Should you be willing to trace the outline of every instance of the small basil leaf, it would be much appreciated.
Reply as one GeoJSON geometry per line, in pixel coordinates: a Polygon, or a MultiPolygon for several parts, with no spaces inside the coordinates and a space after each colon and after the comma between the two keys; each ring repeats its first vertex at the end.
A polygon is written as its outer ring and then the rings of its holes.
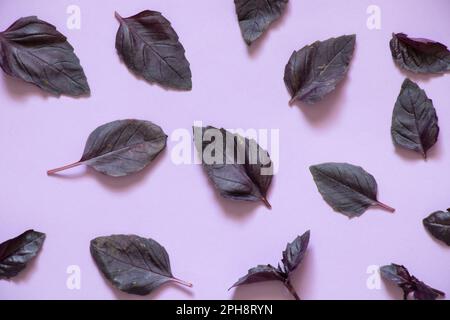
{"type": "Polygon", "coordinates": [[[284,282],[286,280],[284,275],[276,268],[270,265],[259,265],[256,267],[248,270],[248,274],[241,278],[235,283],[233,285],[230,289],[241,285],[269,281],[280,281],[284,282]]]}
{"type": "Polygon", "coordinates": [[[165,249],[160,244],[153,240],[144,238],[134,235],[113,235],[105,237],[99,237],[92,240],[90,246],[90,250],[93,258],[100,270],[104,275],[114,286],[123,291],[131,294],[142,295],[146,295],[167,282],[176,282],[191,287],[192,285],[173,277],[170,265],[169,257],[165,249]]]}
{"type": "Polygon", "coordinates": [[[28,262],[32,260],[39,252],[42,246],[46,236],[44,233],[37,232],[33,230],[29,230],[12,239],[6,241],[0,244],[0,278],[11,278],[16,276],[26,267],[28,262]]]}
{"type": "Polygon", "coordinates": [[[427,218],[423,219],[423,224],[428,231],[437,239],[442,241],[450,246],[450,211],[438,211],[429,215],[427,218]]]}
{"type": "Polygon", "coordinates": [[[161,151],[166,147],[167,136],[160,127],[149,121],[139,120],[117,120],[101,126],[94,130],[90,135],[87,141],[83,155],[80,161],[70,165],[48,171],[48,174],[53,174],[63,170],[84,164],[89,166],[98,171],[109,176],[117,177],[124,176],[140,171],[156,158],[161,151]]]}
{"type": "Polygon", "coordinates": [[[127,18],[123,18],[116,12],[116,16],[120,23],[116,38],[116,48],[119,55],[130,70],[150,82],[155,82],[167,87],[183,90],[190,90],[192,86],[190,65],[185,56],[185,49],[179,41],[179,37],[172,27],[170,22],[160,13],[155,11],[146,10],[127,18]]]}
{"type": "Polygon", "coordinates": [[[401,91],[396,101],[393,113],[392,120],[391,132],[394,143],[401,147],[418,152],[425,158],[429,149],[437,142],[439,132],[438,119],[432,101],[427,96],[424,90],[420,89],[418,85],[409,79],[405,79],[402,85],[401,91]]]}
{"type": "Polygon", "coordinates": [[[6,74],[33,84],[50,93],[57,96],[62,94],[70,96],[78,96],[90,93],[89,85],[79,60],[65,36],[56,30],[55,26],[41,20],[34,16],[30,16],[18,20],[6,30],[0,33],[0,66],[6,74]]]}
{"type": "Polygon", "coordinates": [[[445,296],[445,293],[439,290],[433,288],[427,285],[423,282],[416,279],[415,284],[414,298],[417,300],[435,300],[439,297],[441,296],[445,296]]]}
{"type": "Polygon", "coordinates": [[[356,35],[345,35],[337,38],[333,38],[323,41],[317,41],[310,45],[304,47],[298,51],[294,51],[285,67],[284,80],[288,90],[292,97],[291,103],[297,100],[310,104],[315,103],[323,99],[326,95],[334,90],[336,86],[345,76],[349,68],[349,65],[353,55],[356,39],[356,35]]]}
{"type": "Polygon", "coordinates": [[[436,289],[430,287],[410,274],[406,267],[402,265],[392,264],[391,265],[381,266],[380,271],[382,278],[400,287],[403,291],[403,299],[406,300],[410,293],[414,293],[414,298],[420,300],[433,300],[440,296],[444,296],[444,293],[436,289]]]}
{"type": "Polygon", "coordinates": [[[194,137],[197,150],[201,156],[203,168],[214,185],[223,197],[235,200],[256,201],[262,201],[267,207],[271,207],[267,199],[267,192],[272,180],[273,174],[272,163],[268,153],[264,150],[253,140],[245,138],[239,135],[230,133],[224,129],[219,129],[210,126],[202,128],[194,128],[194,137]]]}
{"type": "Polygon", "coordinates": [[[288,243],[285,250],[282,254],[283,257],[282,260],[285,272],[289,273],[295,270],[302,261],[306,252],[309,242],[310,236],[310,232],[309,230],[302,235],[303,236],[298,236],[292,243],[288,243]]]}
{"type": "Polygon", "coordinates": [[[393,59],[398,66],[409,71],[417,73],[442,73],[450,71],[450,52],[444,44],[426,39],[409,38],[406,34],[400,33],[394,33],[390,42],[390,47],[393,59]]]}
{"type": "Polygon", "coordinates": [[[312,166],[311,165],[310,170],[319,191],[327,203],[335,210],[345,215],[350,218],[356,217],[361,215],[371,206],[379,206],[391,212],[396,210],[382,203],[377,200],[377,184],[373,176],[367,172],[361,167],[345,163],[326,163],[312,166]]]}
{"type": "Polygon", "coordinates": [[[240,28],[244,39],[248,46],[250,45],[256,40],[268,29],[271,24],[281,16],[285,9],[288,2],[288,0],[234,0],[240,28]]]}

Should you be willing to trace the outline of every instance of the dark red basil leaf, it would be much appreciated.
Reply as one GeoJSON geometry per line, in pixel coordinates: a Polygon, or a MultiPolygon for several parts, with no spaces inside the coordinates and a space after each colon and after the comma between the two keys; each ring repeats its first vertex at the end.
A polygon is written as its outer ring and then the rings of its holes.
{"type": "Polygon", "coordinates": [[[393,59],[399,67],[415,73],[442,73],[450,71],[450,52],[444,44],[426,39],[409,38],[406,34],[400,33],[394,33],[390,42],[390,47],[393,59]]]}
{"type": "Polygon", "coordinates": [[[356,38],[356,35],[345,35],[337,38],[333,38],[323,41],[317,41],[310,45],[304,47],[298,51],[294,51],[289,60],[285,68],[284,80],[287,87],[292,98],[291,103],[297,100],[310,104],[315,103],[323,99],[326,95],[334,90],[336,86],[345,76],[349,68],[350,62],[353,56],[356,38]]]}
{"type": "Polygon", "coordinates": [[[155,159],[158,155],[166,146],[167,136],[160,127],[149,121],[128,119],[130,120],[119,120],[108,123],[97,128],[90,135],[87,141],[83,155],[80,161],[70,165],[48,171],[49,175],[83,164],[89,166],[98,171],[109,176],[117,177],[124,176],[140,171],[155,159]]]}
{"type": "Polygon", "coordinates": [[[78,58],[75,54],[72,46],[70,45],[65,36],[56,30],[55,26],[41,20],[34,16],[30,16],[18,20],[6,30],[0,33],[0,65],[4,72],[9,75],[33,84],[50,93],[57,96],[62,94],[70,96],[78,96],[90,93],[90,89],[85,75],[78,58]]]}
{"type": "Polygon", "coordinates": [[[134,235],[112,235],[105,237],[99,237],[92,240],[90,244],[90,250],[93,258],[100,270],[109,281],[116,287],[122,291],[132,294],[141,295],[146,295],[167,282],[176,282],[191,287],[192,285],[176,278],[172,274],[169,257],[165,249],[160,244],[153,240],[144,238],[134,235]]]}
{"type": "Polygon", "coordinates": [[[234,0],[240,28],[243,37],[248,46],[250,45],[256,40],[268,29],[270,25],[282,15],[289,0],[234,0]]]}
{"type": "Polygon", "coordinates": [[[271,265],[259,265],[255,267],[248,270],[248,274],[241,278],[235,283],[233,285],[230,289],[241,285],[269,281],[280,281],[285,282],[285,276],[276,268],[271,265]]]}
{"type": "Polygon", "coordinates": [[[272,164],[269,154],[264,150],[254,141],[229,132],[224,129],[219,129],[210,126],[202,128],[194,128],[194,137],[197,150],[201,155],[203,167],[211,181],[223,197],[235,200],[258,201],[262,201],[269,208],[271,207],[267,199],[267,192],[272,180],[273,175],[272,164]]]}
{"type": "Polygon", "coordinates": [[[439,133],[438,119],[431,99],[428,98],[425,92],[415,83],[409,79],[404,80],[401,90],[394,107],[392,119],[391,132],[394,143],[401,147],[418,152],[426,159],[427,152],[437,141],[439,133]]]}
{"type": "Polygon", "coordinates": [[[6,241],[0,244],[0,278],[11,278],[16,276],[26,267],[28,262],[32,260],[39,252],[42,246],[46,236],[44,233],[37,232],[33,230],[29,230],[12,239],[6,241]]]}
{"type": "Polygon", "coordinates": [[[319,191],[327,203],[335,210],[345,215],[350,218],[361,216],[370,206],[378,206],[392,212],[396,210],[382,203],[377,200],[377,184],[375,178],[361,167],[345,163],[325,163],[311,166],[310,170],[319,191]]]}
{"type": "Polygon", "coordinates": [[[155,82],[167,87],[183,90],[191,90],[192,86],[190,65],[185,56],[185,49],[179,41],[178,35],[172,27],[170,22],[160,13],[155,11],[145,10],[136,15],[127,18],[123,18],[116,12],[116,16],[120,23],[116,38],[116,48],[119,55],[130,70],[150,82],[155,82]]]}
{"type": "Polygon", "coordinates": [[[438,211],[431,214],[427,218],[423,219],[423,224],[428,231],[437,239],[442,241],[450,247],[450,210],[446,211],[438,211]]]}
{"type": "Polygon", "coordinates": [[[285,272],[289,273],[295,270],[299,265],[302,261],[306,252],[309,242],[310,236],[310,232],[309,230],[302,235],[303,236],[298,236],[292,243],[288,243],[285,250],[282,254],[283,257],[282,260],[285,272]]]}
{"type": "Polygon", "coordinates": [[[291,273],[296,269],[303,259],[305,253],[309,242],[310,231],[306,231],[302,236],[298,236],[292,243],[288,243],[286,250],[283,253],[282,263],[284,264],[282,268],[279,263],[277,269],[271,265],[258,265],[258,266],[248,270],[247,274],[239,279],[230,289],[242,285],[268,281],[280,281],[286,287],[296,300],[301,300],[297,293],[290,280],[291,273]]]}
{"type": "Polygon", "coordinates": [[[391,264],[392,265],[387,265],[380,268],[380,271],[383,278],[392,282],[399,286],[401,286],[406,285],[412,281],[411,274],[410,276],[409,272],[403,265],[391,264]]]}
{"type": "Polygon", "coordinates": [[[382,278],[400,287],[403,291],[403,299],[406,300],[410,293],[414,293],[415,299],[422,300],[434,300],[440,296],[445,296],[444,293],[436,289],[430,287],[410,274],[406,267],[402,265],[392,264],[391,265],[381,266],[380,271],[382,278]]]}

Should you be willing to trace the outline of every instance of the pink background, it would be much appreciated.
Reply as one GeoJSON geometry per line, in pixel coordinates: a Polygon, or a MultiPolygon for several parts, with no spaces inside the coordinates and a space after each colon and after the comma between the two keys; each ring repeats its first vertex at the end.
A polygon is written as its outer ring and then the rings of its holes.
{"type": "Polygon", "coordinates": [[[154,238],[168,249],[174,275],[195,284],[192,290],[169,284],[144,299],[291,299],[279,283],[256,284],[227,292],[228,287],[254,265],[266,263],[276,264],[287,242],[308,229],[312,231],[310,248],[303,264],[293,278],[294,285],[303,299],[392,299],[401,297],[400,291],[382,284],[380,290],[369,290],[366,285],[368,266],[395,262],[405,264],[416,276],[450,295],[450,248],[434,240],[423,228],[422,219],[430,213],[450,206],[450,134],[449,75],[433,77],[413,77],[434,101],[441,128],[438,144],[431,150],[427,163],[411,152],[395,150],[390,137],[391,113],[405,74],[396,67],[391,58],[388,43],[392,32],[404,32],[412,36],[430,38],[450,45],[449,1],[333,0],[312,1],[292,0],[284,17],[276,23],[264,39],[249,51],[241,37],[232,0],[204,0],[188,1],[172,0],[120,1],[87,1],[14,0],[0,2],[0,29],[4,30],[19,17],[33,15],[50,22],[68,37],[82,63],[92,90],[91,98],[49,97],[30,85],[0,74],[0,141],[1,149],[0,242],[31,228],[45,232],[48,238],[40,255],[20,276],[10,281],[0,281],[0,298],[124,299],[136,297],[116,291],[99,273],[89,253],[89,241],[96,236],[118,233],[131,233],[154,238]],[[148,119],[162,126],[169,135],[177,128],[189,129],[195,120],[227,128],[280,128],[280,169],[271,187],[269,198],[274,210],[269,211],[263,205],[228,201],[217,196],[199,165],[173,165],[170,155],[174,142],[169,141],[168,149],[144,172],[125,178],[113,179],[84,168],[76,168],[59,177],[47,177],[45,170],[79,160],[88,134],[100,124],[123,118],[148,119]],[[193,73],[193,92],[167,91],[134,77],[119,60],[114,45],[118,23],[113,16],[116,9],[122,16],[129,16],[145,9],[161,11],[172,23],[186,49],[193,73]],[[289,96],[282,79],[284,67],[292,52],[314,41],[351,33],[357,33],[357,47],[347,79],[330,97],[315,106],[288,107],[289,96]],[[320,197],[308,169],[309,165],[329,161],[348,162],[362,166],[376,177],[379,187],[379,199],[397,209],[395,214],[371,208],[362,217],[351,220],[334,212],[320,197]],[[68,30],[66,9],[69,4],[79,5],[82,13],[82,30],[68,30]],[[366,9],[371,4],[379,5],[382,13],[382,30],[368,30],[366,9]],[[66,269],[70,264],[81,267],[81,290],[68,290],[66,269]]]}

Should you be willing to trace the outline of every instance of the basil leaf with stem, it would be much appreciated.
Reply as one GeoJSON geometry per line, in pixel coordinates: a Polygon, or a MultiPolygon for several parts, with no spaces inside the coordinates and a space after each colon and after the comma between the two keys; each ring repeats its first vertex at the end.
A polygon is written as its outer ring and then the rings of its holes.
{"type": "Polygon", "coordinates": [[[90,249],[92,256],[98,267],[107,279],[116,287],[122,291],[132,294],[141,295],[147,295],[162,285],[169,282],[173,282],[187,286],[192,288],[192,284],[174,277],[172,273],[168,254],[164,247],[154,240],[141,237],[134,235],[113,235],[104,237],[98,237],[92,240],[90,245],[90,249]]]}
{"type": "Polygon", "coordinates": [[[345,163],[322,163],[324,164],[314,165],[309,168],[319,191],[323,198],[334,210],[343,214],[350,218],[357,217],[363,214],[370,206],[377,206],[394,213],[395,209],[381,202],[377,198],[377,184],[375,178],[361,167],[345,163]]]}
{"type": "Polygon", "coordinates": [[[290,278],[291,274],[300,264],[303,260],[309,243],[310,235],[310,231],[306,231],[302,236],[298,236],[293,242],[287,244],[286,248],[282,254],[282,264],[278,264],[278,268],[271,265],[259,265],[256,267],[249,269],[247,274],[239,279],[237,282],[232,285],[229,290],[238,286],[261,282],[272,281],[281,281],[283,284],[296,300],[300,300],[300,298],[292,284],[290,278]]]}
{"type": "Polygon", "coordinates": [[[0,66],[6,74],[37,86],[43,90],[55,96],[66,95],[75,97],[90,94],[90,89],[83,69],[78,58],[75,54],[73,48],[67,40],[67,38],[57,30],[55,26],[34,16],[30,16],[19,19],[6,30],[0,33],[0,66]]]}
{"type": "Polygon", "coordinates": [[[160,127],[149,121],[128,119],[129,120],[118,120],[103,125],[94,130],[90,135],[86,143],[85,149],[82,157],[78,162],[48,171],[48,176],[61,171],[82,165],[86,165],[106,175],[114,177],[125,176],[139,171],[143,169],[156,158],[166,146],[167,136],[160,127]]]}

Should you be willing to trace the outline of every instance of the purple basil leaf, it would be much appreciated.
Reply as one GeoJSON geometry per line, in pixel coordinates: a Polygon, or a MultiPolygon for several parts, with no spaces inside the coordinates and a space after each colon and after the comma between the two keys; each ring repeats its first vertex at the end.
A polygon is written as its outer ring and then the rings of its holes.
{"type": "Polygon", "coordinates": [[[65,36],[56,30],[55,26],[41,20],[34,16],[30,16],[18,20],[5,31],[0,33],[0,66],[6,74],[33,84],[50,93],[57,96],[62,94],[70,96],[78,96],[90,93],[89,85],[79,60],[65,36]]]}
{"type": "Polygon", "coordinates": [[[309,241],[310,231],[306,231],[302,236],[298,236],[292,243],[288,243],[286,250],[282,252],[283,257],[282,260],[283,266],[280,265],[276,268],[271,265],[258,265],[257,267],[250,269],[246,275],[238,280],[231,288],[246,284],[269,281],[281,281],[285,287],[286,287],[296,300],[301,300],[297,293],[290,280],[291,272],[295,270],[301,262],[306,251],[309,241]]]}
{"type": "Polygon", "coordinates": [[[404,266],[395,264],[390,264],[392,265],[381,266],[380,271],[382,278],[396,285],[402,289],[404,294],[403,297],[405,301],[409,294],[414,291],[414,287],[412,282],[412,278],[408,271],[404,266]]]}
{"type": "Polygon", "coordinates": [[[436,289],[431,288],[410,274],[406,267],[402,265],[392,264],[391,265],[387,265],[380,268],[380,271],[382,278],[400,287],[403,291],[403,299],[406,300],[410,293],[414,292],[414,297],[419,300],[433,300],[440,296],[444,296],[444,293],[436,289]]]}
{"type": "Polygon", "coordinates": [[[392,212],[396,210],[382,203],[377,200],[377,184],[375,178],[361,167],[345,163],[325,163],[311,166],[310,170],[319,191],[325,200],[334,210],[343,214],[350,218],[361,216],[370,206],[378,206],[392,212]]]}
{"type": "Polygon", "coordinates": [[[400,33],[394,33],[390,42],[390,47],[393,59],[399,67],[415,73],[442,73],[450,71],[450,52],[444,44],[430,40],[409,38],[406,34],[400,33]]]}
{"type": "Polygon", "coordinates": [[[270,25],[282,15],[287,5],[288,0],[234,0],[237,14],[242,35],[247,45],[251,45],[256,40],[268,29],[270,25]]]}
{"type": "Polygon", "coordinates": [[[28,262],[32,260],[39,252],[42,246],[46,236],[44,233],[37,232],[33,230],[29,230],[14,238],[6,241],[0,244],[0,278],[11,278],[16,276],[26,267],[28,262]]]}
{"type": "Polygon", "coordinates": [[[409,284],[412,280],[412,278],[408,271],[404,266],[395,264],[391,264],[391,265],[382,266],[380,269],[381,274],[383,278],[399,286],[405,285],[409,284]]]}
{"type": "Polygon", "coordinates": [[[425,92],[415,83],[409,79],[405,79],[402,85],[401,91],[398,97],[394,107],[392,119],[391,132],[394,143],[399,146],[419,153],[426,159],[427,152],[437,141],[439,133],[438,119],[432,101],[427,96],[425,92]]]}
{"type": "Polygon", "coordinates": [[[176,282],[191,287],[192,285],[175,278],[172,274],[170,264],[169,257],[165,249],[160,244],[153,240],[144,238],[134,235],[113,235],[105,237],[99,237],[92,240],[90,246],[91,253],[99,269],[112,284],[120,290],[131,294],[146,295],[167,282],[176,282]]]}
{"type": "Polygon", "coordinates": [[[356,39],[356,35],[346,35],[337,38],[333,38],[323,41],[317,41],[310,45],[304,47],[298,51],[294,51],[290,58],[288,63],[285,68],[284,81],[292,98],[291,103],[297,100],[310,104],[315,103],[323,99],[326,95],[334,90],[336,86],[345,76],[349,68],[349,65],[353,55],[356,39]]]}
{"type": "Polygon", "coordinates": [[[442,241],[450,247],[450,211],[438,211],[429,215],[427,218],[423,219],[423,224],[428,231],[437,239],[442,241]]]}
{"type": "Polygon", "coordinates": [[[309,242],[310,236],[310,232],[309,230],[302,235],[303,236],[298,236],[292,243],[288,243],[285,250],[282,254],[283,257],[282,260],[285,272],[290,273],[295,270],[302,261],[306,252],[309,242]]]}
{"type": "Polygon", "coordinates": [[[238,280],[230,289],[241,285],[269,281],[279,281],[284,282],[286,279],[284,275],[276,268],[270,265],[259,265],[256,267],[248,270],[248,274],[238,280]]]}
{"type": "Polygon", "coordinates": [[[267,199],[267,192],[272,180],[273,175],[272,164],[268,152],[264,150],[254,141],[229,132],[224,129],[218,129],[210,126],[202,128],[194,128],[194,137],[197,150],[200,153],[204,170],[216,188],[223,197],[235,200],[256,201],[261,201],[267,205],[270,209],[270,205],[267,199]]]}
{"type": "Polygon", "coordinates": [[[418,300],[435,300],[441,296],[444,297],[445,295],[446,294],[441,291],[433,288],[425,284],[425,283],[414,278],[415,280],[415,285],[414,298],[418,300]]]}
{"type": "Polygon", "coordinates": [[[116,38],[116,48],[119,55],[130,70],[150,82],[155,82],[167,87],[183,90],[191,90],[192,86],[190,65],[185,56],[185,49],[179,41],[178,35],[172,27],[170,22],[160,13],[155,11],[145,10],[136,15],[126,18],[121,17],[117,12],[116,16],[120,23],[116,38]]]}
{"type": "Polygon", "coordinates": [[[167,136],[160,127],[149,121],[139,120],[118,120],[106,124],[99,127],[92,132],[88,138],[82,158],[76,163],[48,171],[48,175],[80,165],[86,165],[106,175],[116,177],[125,176],[140,171],[155,159],[158,155],[166,146],[167,136]]]}

